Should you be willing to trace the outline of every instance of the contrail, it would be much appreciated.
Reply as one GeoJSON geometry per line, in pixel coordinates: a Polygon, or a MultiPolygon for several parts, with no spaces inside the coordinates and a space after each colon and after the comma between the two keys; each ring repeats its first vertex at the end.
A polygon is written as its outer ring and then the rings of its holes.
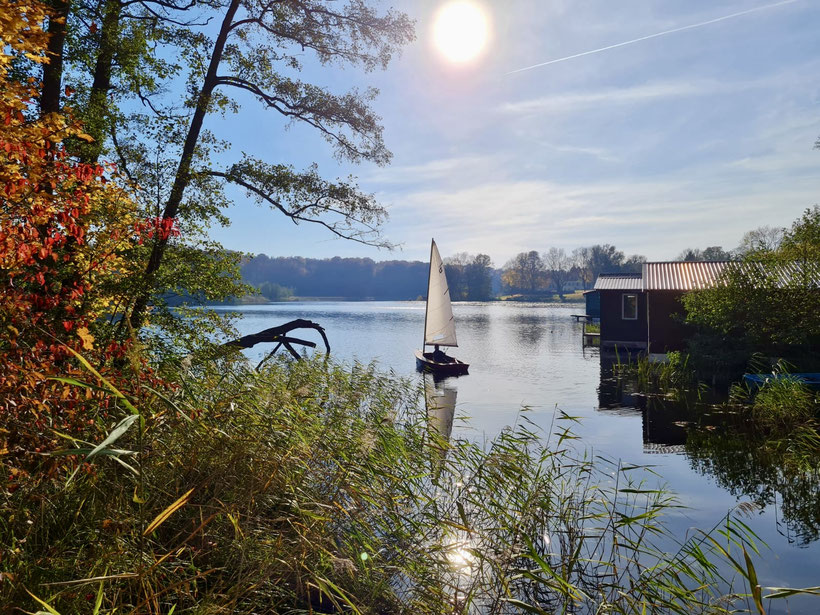
{"type": "Polygon", "coordinates": [[[756,12],[774,8],[780,6],[796,2],[799,0],[782,0],[775,3],[750,9],[702,22],[672,29],[648,35],[627,41],[551,60],[526,67],[508,71],[507,75],[522,72],[581,57],[598,53],[655,38],[720,22],[756,12]]]}

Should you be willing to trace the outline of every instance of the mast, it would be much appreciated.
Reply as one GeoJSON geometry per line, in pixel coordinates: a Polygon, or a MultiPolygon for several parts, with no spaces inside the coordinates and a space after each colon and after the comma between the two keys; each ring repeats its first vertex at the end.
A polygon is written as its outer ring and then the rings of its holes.
{"type": "Polygon", "coordinates": [[[425,304],[425,319],[423,331],[422,354],[424,353],[426,342],[426,335],[428,314],[430,295],[430,283],[433,263],[432,262],[434,242],[434,238],[432,238],[431,243],[428,272],[428,279],[427,294],[425,304]]]}

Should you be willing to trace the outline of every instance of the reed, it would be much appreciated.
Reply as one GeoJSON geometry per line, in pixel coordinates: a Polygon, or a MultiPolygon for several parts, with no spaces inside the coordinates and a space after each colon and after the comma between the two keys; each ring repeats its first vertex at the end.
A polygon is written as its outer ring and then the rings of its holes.
{"type": "Polygon", "coordinates": [[[515,425],[484,446],[468,440],[445,441],[429,428],[417,386],[362,365],[328,365],[312,361],[273,363],[258,373],[241,364],[222,361],[180,375],[178,390],[137,409],[102,382],[120,408],[106,436],[90,443],[66,438],[67,449],[51,453],[0,496],[0,604],[31,612],[68,613],[516,613],[707,613],[728,612],[738,600],[755,609],[763,598],[751,561],[759,541],[739,517],[729,515],[714,528],[680,541],[668,533],[663,518],[679,506],[650,469],[589,455],[573,434],[574,418],[559,412],[553,425],[545,430],[535,427],[524,410],[515,425]],[[732,588],[727,571],[746,582],[748,589],[732,588]]]}
{"type": "MultiPolygon", "coordinates": [[[[798,428],[802,431],[817,431],[820,412],[820,397],[817,392],[808,387],[798,378],[791,375],[791,365],[779,360],[773,367],[767,367],[770,375],[760,387],[743,382],[735,385],[730,389],[730,400],[734,403],[746,407],[749,416],[761,427],[769,431],[771,435],[790,434],[798,428]]],[[[759,358],[752,362],[753,371],[762,372],[761,363],[759,358]]]]}
{"type": "Polygon", "coordinates": [[[691,367],[689,355],[675,351],[667,353],[665,359],[661,361],[656,361],[643,354],[632,357],[627,361],[622,361],[619,354],[613,367],[613,375],[619,379],[632,381],[636,384],[639,392],[646,394],[660,394],[673,397],[680,397],[686,394],[693,392],[699,396],[707,388],[699,382],[695,370],[691,367]]]}

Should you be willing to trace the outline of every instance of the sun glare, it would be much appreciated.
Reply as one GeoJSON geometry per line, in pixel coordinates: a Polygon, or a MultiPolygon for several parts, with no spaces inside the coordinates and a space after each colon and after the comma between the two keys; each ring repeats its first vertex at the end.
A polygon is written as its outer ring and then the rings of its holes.
{"type": "Polygon", "coordinates": [[[489,26],[488,19],[485,13],[477,4],[464,0],[460,0],[448,3],[439,10],[434,21],[433,34],[435,46],[448,61],[455,63],[464,63],[476,58],[485,48],[489,35],[489,26]]]}

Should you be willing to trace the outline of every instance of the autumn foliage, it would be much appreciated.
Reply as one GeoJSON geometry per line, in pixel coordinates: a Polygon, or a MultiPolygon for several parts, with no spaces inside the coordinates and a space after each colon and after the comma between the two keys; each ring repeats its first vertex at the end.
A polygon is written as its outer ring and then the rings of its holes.
{"type": "Polygon", "coordinates": [[[113,180],[116,171],[110,166],[81,164],[70,157],[64,144],[67,138],[90,139],[70,118],[57,114],[37,115],[38,80],[12,78],[9,68],[16,59],[45,62],[43,24],[47,11],[39,4],[0,0],[0,35],[5,45],[0,61],[0,460],[50,448],[63,431],[76,434],[93,427],[94,417],[105,410],[108,399],[92,389],[73,386],[55,378],[73,377],[86,380],[89,375],[78,367],[71,351],[77,351],[101,367],[119,365],[105,372],[129,391],[143,378],[150,377],[130,351],[127,336],[112,336],[111,314],[124,299],[116,280],[123,279],[134,265],[128,258],[146,230],[157,232],[152,223],[140,222],[124,184],[113,180]]]}

